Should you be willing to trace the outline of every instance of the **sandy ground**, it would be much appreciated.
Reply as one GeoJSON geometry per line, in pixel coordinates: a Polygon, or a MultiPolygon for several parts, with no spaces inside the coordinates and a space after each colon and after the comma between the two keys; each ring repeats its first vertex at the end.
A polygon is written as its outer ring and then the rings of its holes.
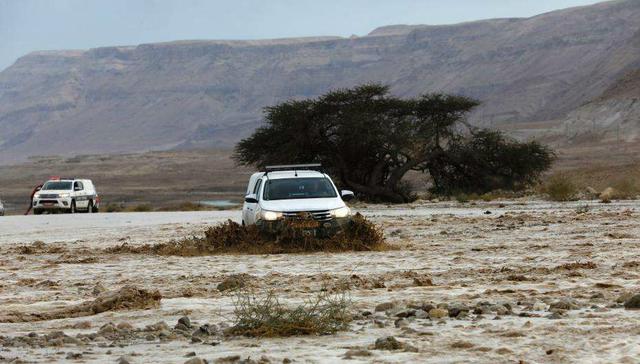
{"type": "Polygon", "coordinates": [[[80,362],[183,363],[193,355],[211,362],[241,359],[278,363],[285,361],[329,363],[344,360],[351,362],[500,362],[635,363],[640,362],[640,311],[626,310],[620,302],[631,293],[640,293],[640,202],[601,204],[590,201],[588,209],[576,209],[586,202],[560,204],[531,201],[474,204],[420,203],[399,207],[369,206],[359,210],[384,228],[388,242],[398,249],[385,252],[289,255],[174,257],[104,253],[103,248],[124,244],[158,243],[202,233],[205,227],[229,219],[239,219],[239,212],[124,213],[118,214],[19,216],[0,218],[0,362],[80,362]],[[248,273],[250,285],[258,292],[275,291],[284,302],[295,303],[314,296],[324,288],[348,282],[347,293],[354,306],[354,317],[349,330],[334,335],[275,339],[228,338],[218,333],[233,322],[233,295],[216,288],[227,276],[248,273]],[[159,307],[64,316],[69,308],[125,286],[133,286],[151,291],[158,290],[162,296],[159,307]],[[208,322],[212,331],[198,339],[173,328],[182,315],[191,318],[192,332],[208,322]],[[375,339],[392,335],[405,346],[399,350],[375,350],[375,339]],[[425,312],[438,305],[449,315],[440,318],[425,312]],[[375,311],[379,304],[387,304],[387,311],[375,311]],[[64,313],[53,319],[46,314],[52,312],[64,313]],[[163,320],[168,326],[152,325],[163,320]]]}

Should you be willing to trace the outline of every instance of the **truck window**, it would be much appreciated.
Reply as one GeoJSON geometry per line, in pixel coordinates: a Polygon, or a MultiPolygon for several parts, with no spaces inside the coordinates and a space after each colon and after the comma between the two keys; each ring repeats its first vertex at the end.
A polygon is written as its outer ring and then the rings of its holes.
{"type": "Polygon", "coordinates": [[[74,189],[78,190],[82,190],[84,189],[83,186],[82,182],[78,182],[77,180],[74,185],[74,189]]]}
{"type": "Polygon", "coordinates": [[[262,181],[262,179],[259,179],[257,182],[253,192],[256,196],[257,198],[258,192],[259,192],[262,181]]]}

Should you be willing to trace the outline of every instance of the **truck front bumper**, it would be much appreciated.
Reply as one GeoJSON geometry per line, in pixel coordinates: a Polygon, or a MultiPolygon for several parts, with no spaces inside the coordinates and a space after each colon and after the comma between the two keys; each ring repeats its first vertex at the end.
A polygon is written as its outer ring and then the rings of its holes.
{"type": "Polygon", "coordinates": [[[71,208],[71,198],[44,198],[40,199],[33,199],[33,209],[52,210],[65,210],[71,208]]]}
{"type": "Polygon", "coordinates": [[[260,220],[256,222],[257,227],[264,233],[276,235],[287,231],[307,237],[326,238],[333,236],[340,232],[351,223],[351,216],[341,218],[334,218],[328,221],[319,221],[308,219],[296,220],[298,219],[280,219],[272,221],[260,220]]]}

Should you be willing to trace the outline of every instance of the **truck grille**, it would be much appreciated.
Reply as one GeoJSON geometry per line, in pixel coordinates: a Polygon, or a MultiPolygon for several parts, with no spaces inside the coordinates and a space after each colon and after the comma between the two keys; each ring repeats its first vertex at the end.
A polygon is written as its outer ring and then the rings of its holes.
{"type": "Polygon", "coordinates": [[[40,203],[43,204],[57,204],[57,200],[40,200],[40,203]]]}
{"type": "Polygon", "coordinates": [[[42,199],[53,199],[58,198],[58,195],[56,194],[41,194],[39,197],[42,199]]]}
{"type": "Polygon", "coordinates": [[[299,220],[304,219],[310,216],[312,218],[317,221],[324,222],[332,220],[331,214],[329,210],[324,210],[320,211],[296,212],[283,212],[284,219],[294,219],[299,220]]]}

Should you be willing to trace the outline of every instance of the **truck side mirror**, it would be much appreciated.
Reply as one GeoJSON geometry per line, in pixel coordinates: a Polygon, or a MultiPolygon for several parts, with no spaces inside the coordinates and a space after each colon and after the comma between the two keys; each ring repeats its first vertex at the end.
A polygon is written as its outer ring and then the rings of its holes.
{"type": "Polygon", "coordinates": [[[344,201],[349,201],[355,198],[353,191],[347,190],[342,190],[341,192],[341,196],[344,201]]]}
{"type": "Polygon", "coordinates": [[[258,203],[257,196],[254,194],[250,194],[245,196],[245,202],[248,203],[258,203]]]}

